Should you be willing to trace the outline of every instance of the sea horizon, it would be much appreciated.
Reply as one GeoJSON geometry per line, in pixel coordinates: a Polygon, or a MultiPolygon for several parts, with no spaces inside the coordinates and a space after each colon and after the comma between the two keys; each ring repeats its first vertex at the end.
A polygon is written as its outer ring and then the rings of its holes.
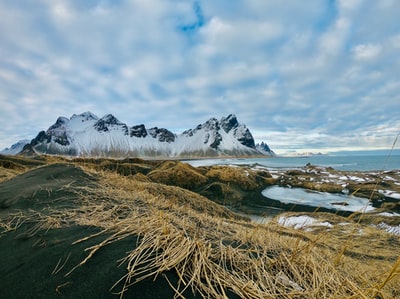
{"type": "Polygon", "coordinates": [[[300,156],[284,156],[278,155],[274,157],[259,158],[220,158],[210,159],[188,160],[184,161],[194,166],[223,165],[258,165],[273,169],[280,168],[299,168],[304,167],[308,164],[324,167],[331,167],[336,170],[347,171],[375,171],[400,170],[400,149],[393,150],[376,150],[354,151],[339,151],[326,154],[316,154],[300,156]]]}
{"type": "Polygon", "coordinates": [[[279,152],[278,150],[274,151],[277,156],[294,156],[317,155],[372,155],[382,155],[389,154],[400,155],[400,148],[392,148],[370,149],[331,149],[327,149],[319,150],[320,149],[305,150],[299,151],[301,150],[285,151],[279,152]]]}

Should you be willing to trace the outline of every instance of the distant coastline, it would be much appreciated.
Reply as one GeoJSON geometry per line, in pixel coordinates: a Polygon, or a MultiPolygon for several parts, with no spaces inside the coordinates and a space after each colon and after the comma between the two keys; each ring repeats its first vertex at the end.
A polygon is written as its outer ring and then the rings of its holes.
{"type": "Polygon", "coordinates": [[[322,155],[337,156],[343,156],[366,155],[370,156],[371,155],[400,155],[400,149],[392,149],[388,148],[386,149],[376,149],[354,150],[335,150],[329,151],[329,150],[299,151],[281,151],[283,152],[276,151],[277,157],[287,157],[308,156],[318,156],[322,155]]]}
{"type": "Polygon", "coordinates": [[[183,160],[185,161],[193,166],[206,166],[215,164],[232,165],[251,165],[258,164],[263,167],[270,168],[281,168],[294,169],[303,167],[308,164],[326,167],[331,167],[337,170],[350,171],[376,171],[400,169],[400,151],[396,151],[390,155],[386,152],[385,154],[378,154],[380,153],[375,151],[368,153],[360,154],[356,152],[349,153],[348,155],[342,154],[333,155],[329,154],[323,155],[316,155],[304,157],[302,156],[283,156],[256,158],[247,158],[243,159],[235,158],[209,159],[203,159],[183,160]]]}

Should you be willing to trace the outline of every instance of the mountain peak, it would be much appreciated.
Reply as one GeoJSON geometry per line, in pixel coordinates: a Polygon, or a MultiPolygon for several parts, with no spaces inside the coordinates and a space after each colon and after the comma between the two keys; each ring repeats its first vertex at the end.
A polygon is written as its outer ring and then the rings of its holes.
{"type": "Polygon", "coordinates": [[[202,125],[201,127],[207,130],[218,130],[220,129],[220,125],[219,121],[215,118],[211,118],[202,125]]]}
{"type": "Polygon", "coordinates": [[[82,118],[83,121],[94,120],[98,120],[99,118],[94,114],[88,111],[83,113],[82,113],[78,115],[74,114],[73,114],[71,118],[70,117],[71,120],[77,118],[82,118]]]}
{"type": "Polygon", "coordinates": [[[108,132],[110,128],[111,127],[115,126],[119,126],[123,127],[124,133],[127,134],[128,134],[128,128],[125,124],[121,122],[115,117],[111,114],[107,114],[97,121],[94,126],[98,132],[108,132]]]}
{"type": "Polygon", "coordinates": [[[161,142],[165,142],[170,143],[175,141],[175,135],[167,129],[155,127],[148,130],[148,131],[151,137],[156,138],[161,142]]]}
{"type": "Polygon", "coordinates": [[[267,154],[273,156],[275,156],[276,155],[267,144],[262,141],[261,143],[256,145],[256,149],[262,153],[267,154]]]}
{"type": "Polygon", "coordinates": [[[107,124],[116,125],[122,125],[124,124],[120,122],[116,117],[111,114],[107,114],[100,119],[100,120],[107,124]]]}
{"type": "Polygon", "coordinates": [[[227,134],[230,130],[231,130],[239,126],[239,124],[235,115],[234,114],[230,114],[226,117],[221,118],[221,126],[227,134]]]}
{"type": "Polygon", "coordinates": [[[58,119],[57,119],[55,124],[54,124],[48,129],[51,130],[52,130],[60,128],[65,125],[65,124],[69,122],[69,119],[65,117],[58,117],[58,119]]]}

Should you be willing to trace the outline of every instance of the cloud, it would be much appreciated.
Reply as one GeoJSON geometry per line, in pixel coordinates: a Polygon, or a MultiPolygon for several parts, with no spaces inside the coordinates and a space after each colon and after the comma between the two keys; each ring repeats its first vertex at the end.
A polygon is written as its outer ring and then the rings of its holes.
{"type": "Polygon", "coordinates": [[[24,0],[0,2],[0,99],[2,107],[0,114],[0,149],[20,139],[33,138],[38,131],[46,129],[61,115],[67,116],[89,110],[100,116],[109,112],[130,125],[143,123],[147,126],[162,126],[174,130],[184,130],[215,116],[219,118],[232,112],[261,139],[279,148],[319,148],[342,145],[362,147],[388,146],[399,127],[398,120],[400,85],[397,79],[400,66],[398,51],[400,43],[397,12],[400,8],[399,2],[386,0],[370,2],[360,0],[344,1],[274,1],[251,0],[247,1],[183,1],[179,0],[119,1],[73,1],[24,0]]]}
{"type": "Polygon", "coordinates": [[[383,48],[379,45],[367,44],[362,44],[355,46],[353,49],[353,54],[355,59],[358,60],[369,60],[374,58],[379,55],[382,49],[383,48]]]}
{"type": "Polygon", "coordinates": [[[343,49],[347,40],[349,32],[350,27],[350,23],[348,19],[344,18],[338,18],[332,28],[323,34],[320,39],[320,48],[321,54],[334,55],[339,54],[343,49]]]}
{"type": "Polygon", "coordinates": [[[340,10],[345,11],[353,11],[359,7],[363,1],[364,0],[339,0],[338,2],[338,6],[340,10]]]}

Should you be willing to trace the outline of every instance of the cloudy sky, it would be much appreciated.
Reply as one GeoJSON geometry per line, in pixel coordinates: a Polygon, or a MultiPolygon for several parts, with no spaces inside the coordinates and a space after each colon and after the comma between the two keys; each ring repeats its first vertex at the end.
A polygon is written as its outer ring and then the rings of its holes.
{"type": "Polygon", "coordinates": [[[220,118],[232,113],[251,130],[256,141],[266,141],[276,152],[336,149],[365,149],[390,148],[400,130],[400,0],[289,0],[285,1],[277,0],[87,0],[14,0],[0,2],[0,149],[9,146],[21,139],[31,139],[41,130],[46,130],[59,117],[90,111],[101,117],[109,112],[130,126],[143,123],[148,127],[165,127],[177,133],[200,124],[212,117],[220,118]]]}

